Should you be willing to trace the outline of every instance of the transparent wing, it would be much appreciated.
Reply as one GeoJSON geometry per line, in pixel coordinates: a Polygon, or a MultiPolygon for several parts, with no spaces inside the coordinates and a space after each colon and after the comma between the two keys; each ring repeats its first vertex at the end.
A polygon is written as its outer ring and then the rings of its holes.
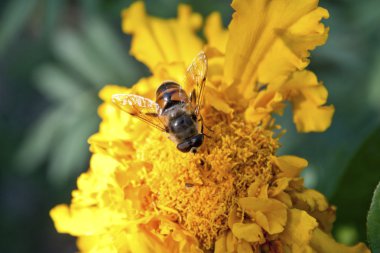
{"type": "Polygon", "coordinates": [[[202,51],[195,57],[191,64],[188,68],[186,74],[186,86],[191,87],[190,100],[197,116],[199,113],[199,111],[202,106],[203,99],[204,95],[204,87],[206,82],[207,68],[208,67],[207,58],[204,52],[202,51]]]}
{"type": "Polygon", "coordinates": [[[160,118],[160,108],[157,103],[149,99],[145,98],[141,96],[130,94],[114,94],[112,97],[112,102],[118,106],[122,110],[128,113],[133,116],[137,117],[152,126],[162,131],[165,131],[165,126],[163,122],[160,118]]]}

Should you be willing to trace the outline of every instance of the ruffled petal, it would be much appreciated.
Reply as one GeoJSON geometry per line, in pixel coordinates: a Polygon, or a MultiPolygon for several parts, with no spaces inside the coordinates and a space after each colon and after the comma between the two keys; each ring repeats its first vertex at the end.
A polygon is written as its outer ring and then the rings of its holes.
{"type": "Polygon", "coordinates": [[[323,230],[325,232],[329,234],[331,234],[331,233],[333,226],[334,221],[335,223],[336,217],[336,207],[334,206],[328,206],[330,207],[326,210],[322,211],[318,211],[316,210],[309,213],[312,216],[317,219],[319,224],[319,228],[323,230]]]}
{"type": "Polygon", "coordinates": [[[273,156],[274,163],[278,166],[278,167],[283,172],[278,175],[282,177],[287,177],[291,178],[298,177],[301,171],[308,166],[308,162],[305,159],[294,156],[281,156],[277,157],[273,156]]]}
{"type": "Polygon", "coordinates": [[[253,197],[247,197],[245,198],[240,198],[238,201],[239,206],[259,225],[270,234],[278,233],[283,231],[287,218],[286,206],[281,202],[277,200],[273,199],[260,199],[253,197]]]}
{"type": "Polygon", "coordinates": [[[273,183],[269,189],[269,196],[272,197],[276,196],[285,190],[288,186],[291,179],[292,178],[281,177],[277,179],[276,179],[273,183]]]}
{"type": "Polygon", "coordinates": [[[265,126],[269,122],[270,122],[272,118],[271,113],[276,112],[281,113],[284,106],[283,101],[283,97],[281,93],[273,91],[267,91],[263,92],[260,92],[255,99],[252,99],[251,102],[246,110],[244,115],[246,120],[253,123],[261,123],[265,126]]]}
{"type": "Polygon", "coordinates": [[[311,189],[306,189],[301,192],[295,191],[290,193],[291,196],[294,204],[294,206],[303,210],[310,211],[325,211],[328,207],[328,203],[326,197],[322,194],[315,190],[311,189]]]}
{"type": "Polygon", "coordinates": [[[180,5],[178,9],[178,19],[165,20],[147,16],[143,1],[137,1],[122,13],[123,23],[122,22],[123,31],[133,35],[131,47],[131,54],[146,65],[152,70],[160,63],[182,62],[189,65],[196,54],[197,55],[202,48],[202,41],[196,35],[196,30],[200,28],[202,21],[202,17],[198,14],[192,13],[190,7],[185,5],[180,5]]]}
{"type": "Polygon", "coordinates": [[[321,253],[332,253],[330,252],[339,253],[370,253],[370,251],[366,246],[365,244],[361,243],[356,244],[356,245],[351,247],[343,245],[338,243],[330,236],[319,229],[317,229],[312,233],[312,238],[310,244],[311,246],[316,252],[321,253]]]}
{"type": "Polygon", "coordinates": [[[314,73],[307,71],[299,71],[294,73],[282,87],[283,92],[286,94],[287,99],[291,101],[293,106],[293,119],[298,131],[303,132],[321,132],[326,130],[331,124],[332,118],[334,111],[334,106],[330,105],[330,106],[325,105],[327,99],[328,93],[325,87],[317,79],[314,73]]]}
{"type": "Polygon", "coordinates": [[[288,218],[286,226],[284,231],[280,234],[279,238],[284,244],[289,246],[292,252],[307,252],[309,247],[309,243],[313,235],[313,231],[317,228],[318,224],[316,220],[305,212],[297,209],[288,209],[288,218]]]}
{"type": "Polygon", "coordinates": [[[241,239],[251,243],[258,242],[262,243],[266,241],[265,240],[261,227],[256,224],[252,223],[245,224],[243,223],[235,223],[232,228],[232,231],[234,235],[235,236],[239,239],[241,239]]]}
{"type": "Polygon", "coordinates": [[[97,234],[105,233],[107,229],[111,224],[115,226],[122,226],[126,224],[122,220],[123,216],[114,212],[104,209],[100,209],[96,207],[92,208],[80,208],[76,209],[70,208],[66,205],[59,205],[50,210],[50,215],[58,232],[63,233],[69,233],[74,236],[90,235],[97,234]]]}
{"type": "Polygon", "coordinates": [[[305,68],[308,63],[308,51],[324,43],[327,37],[327,29],[319,23],[320,19],[328,17],[328,13],[325,9],[318,7],[318,1],[312,0],[278,0],[274,1],[264,0],[255,1],[245,0],[234,0],[232,6],[235,10],[232,21],[229,26],[229,37],[226,50],[225,80],[228,85],[236,84],[238,88],[245,97],[251,97],[257,82],[269,85],[273,80],[286,77],[296,70],[305,68]],[[254,10],[255,15],[252,15],[252,10],[254,10]],[[302,38],[301,43],[298,39],[302,38]]]}

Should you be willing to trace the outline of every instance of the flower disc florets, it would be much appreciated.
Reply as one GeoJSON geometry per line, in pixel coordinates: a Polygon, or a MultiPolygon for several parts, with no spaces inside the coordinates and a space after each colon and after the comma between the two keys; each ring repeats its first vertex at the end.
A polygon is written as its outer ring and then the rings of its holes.
{"type": "Polygon", "coordinates": [[[278,146],[278,141],[272,137],[273,132],[244,121],[241,115],[235,115],[233,119],[226,115],[210,108],[204,122],[209,130],[204,144],[196,154],[183,154],[177,151],[174,144],[159,132],[153,133],[144,145],[137,150],[136,157],[148,155],[152,157],[151,162],[151,169],[147,171],[145,181],[152,193],[152,203],[158,211],[172,215],[174,221],[180,223],[197,237],[205,248],[210,249],[218,236],[228,229],[228,216],[232,209],[236,207],[239,198],[246,197],[249,186],[255,182],[260,182],[261,187],[267,187],[274,182],[278,169],[274,163],[272,158],[278,146]]]}

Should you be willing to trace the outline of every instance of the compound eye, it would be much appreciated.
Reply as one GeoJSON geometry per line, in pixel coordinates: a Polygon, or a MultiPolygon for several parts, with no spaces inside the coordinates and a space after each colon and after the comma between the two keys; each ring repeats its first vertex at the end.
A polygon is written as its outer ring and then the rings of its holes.
{"type": "Polygon", "coordinates": [[[177,147],[177,149],[181,151],[181,152],[185,152],[186,153],[190,151],[192,147],[191,139],[190,141],[186,141],[178,144],[177,147]]]}
{"type": "Polygon", "coordinates": [[[192,137],[177,145],[177,149],[183,152],[188,152],[193,150],[197,151],[195,150],[202,145],[204,137],[203,134],[199,134],[197,135],[192,137]]]}
{"type": "Polygon", "coordinates": [[[192,147],[200,147],[202,145],[204,137],[203,134],[199,134],[197,135],[193,137],[192,137],[191,141],[192,143],[192,147]]]}

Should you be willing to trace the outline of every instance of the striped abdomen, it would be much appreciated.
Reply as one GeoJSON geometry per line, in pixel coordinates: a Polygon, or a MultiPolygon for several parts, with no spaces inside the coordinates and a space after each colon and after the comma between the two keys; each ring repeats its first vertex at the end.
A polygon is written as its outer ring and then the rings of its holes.
{"type": "Polygon", "coordinates": [[[186,93],[181,87],[180,85],[172,81],[169,81],[162,83],[159,87],[156,92],[156,101],[158,105],[162,108],[162,111],[164,111],[179,103],[188,103],[189,99],[186,93]]]}

